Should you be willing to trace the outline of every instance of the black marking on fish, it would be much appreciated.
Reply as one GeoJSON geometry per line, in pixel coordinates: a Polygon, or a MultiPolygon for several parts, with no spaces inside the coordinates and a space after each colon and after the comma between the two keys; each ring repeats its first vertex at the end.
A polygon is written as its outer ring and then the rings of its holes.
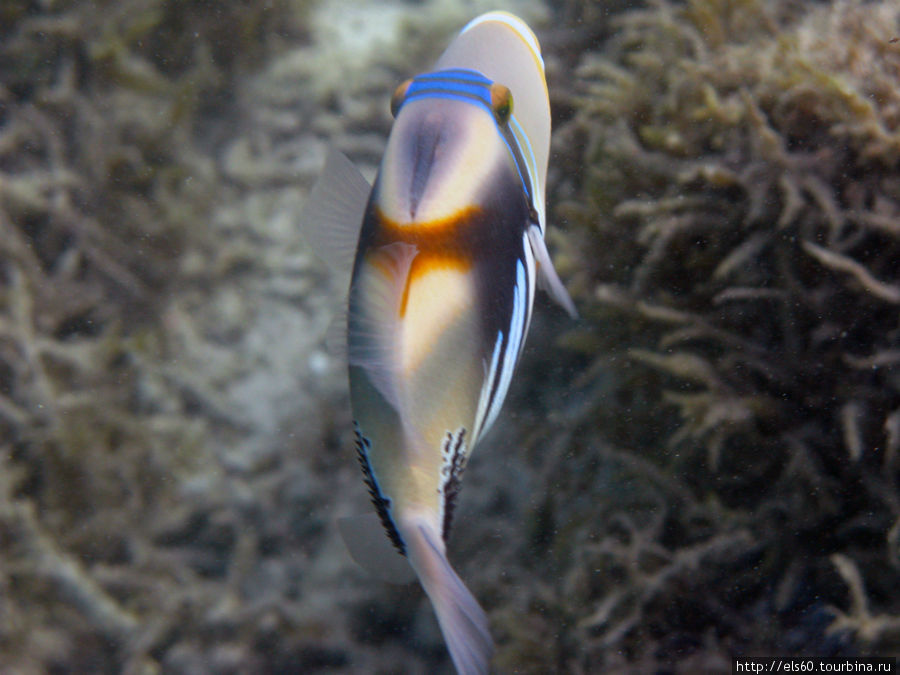
{"type": "MultiPolygon", "coordinates": [[[[530,286],[532,282],[530,275],[525,271],[523,288],[518,288],[518,284],[514,283],[512,289],[512,297],[509,303],[508,322],[506,326],[502,326],[497,338],[500,342],[500,349],[498,361],[498,366],[490,383],[486,383],[487,399],[483,424],[499,413],[499,409],[507,392],[499,395],[498,390],[502,381],[506,378],[507,383],[511,381],[511,375],[515,368],[524,345],[526,336],[525,332],[514,334],[513,322],[515,318],[514,310],[517,295],[524,304],[521,329],[527,332],[533,307],[527,302],[531,292],[530,286]],[[518,342],[518,349],[514,351],[509,348],[514,339],[518,342]]],[[[522,252],[516,263],[521,263],[524,269],[528,269],[527,258],[523,247],[531,246],[526,235],[522,236],[522,252]]],[[[476,430],[479,436],[485,432],[487,428],[481,427],[476,430]]]]}
{"type": "Polygon", "coordinates": [[[363,480],[369,491],[372,502],[387,535],[399,553],[406,556],[406,546],[390,514],[391,500],[382,493],[374,474],[369,458],[370,440],[363,435],[357,423],[354,422],[355,429],[357,458],[364,476],[363,480]]]}
{"type": "Polygon", "coordinates": [[[443,464],[441,470],[441,482],[438,491],[442,498],[443,515],[442,530],[442,537],[446,543],[449,536],[457,497],[461,488],[462,477],[467,461],[467,450],[465,442],[466,429],[462,427],[454,434],[448,431],[442,447],[443,464]]]}
{"type": "Polygon", "coordinates": [[[427,118],[423,118],[416,130],[414,139],[411,178],[411,184],[409,188],[410,200],[410,211],[409,216],[412,221],[416,220],[418,206],[430,179],[435,162],[435,156],[439,150],[442,140],[442,130],[440,126],[427,118]]]}
{"type": "MultiPolygon", "coordinates": [[[[509,169],[496,173],[490,192],[486,192],[477,251],[478,255],[475,271],[476,297],[480,305],[482,349],[483,358],[490,363],[499,335],[502,334],[498,366],[493,381],[484,383],[488,398],[484,419],[490,418],[490,411],[502,404],[502,396],[498,398],[500,383],[504,381],[504,373],[515,367],[525,336],[512,336],[511,329],[517,295],[525,299],[523,328],[528,326],[532,309],[528,301],[532,280],[527,272],[523,289],[517,289],[517,265],[521,263],[528,270],[527,257],[524,247],[529,245],[526,232],[531,220],[533,207],[525,197],[517,177],[509,169]],[[519,350],[514,351],[509,347],[517,341],[519,350]]],[[[480,428],[474,431],[480,436],[486,429],[480,428]]]]}

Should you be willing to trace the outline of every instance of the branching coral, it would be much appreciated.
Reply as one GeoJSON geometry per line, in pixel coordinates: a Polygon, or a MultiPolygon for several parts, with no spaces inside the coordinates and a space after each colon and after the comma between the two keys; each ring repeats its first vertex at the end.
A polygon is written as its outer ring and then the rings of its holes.
{"type": "MultiPolygon", "coordinates": [[[[140,663],[174,624],[161,622],[157,634],[144,629],[163,615],[176,622],[179,614],[155,601],[162,588],[189,580],[184,561],[160,552],[160,523],[195,514],[171,510],[184,497],[183,484],[205,461],[210,475],[209,428],[214,421],[224,428],[214,393],[167,363],[173,356],[171,298],[198,284],[185,257],[213,247],[207,225],[214,179],[212,162],[197,149],[207,103],[224,95],[237,69],[266,51],[253,31],[285,14],[285,4],[223,3],[214,19],[201,2],[181,12],[179,2],[143,3],[5,3],[0,11],[0,538],[0,649],[4,668],[23,673],[62,669],[102,671],[140,663]],[[228,48],[218,53],[210,45],[220,32],[229,33],[228,48]]],[[[197,584],[191,592],[212,599],[217,591],[197,584]]]]}
{"type": "MultiPolygon", "coordinates": [[[[498,644],[496,668],[524,672],[585,672],[665,668],[685,672],[727,669],[733,654],[896,652],[900,555],[900,388],[898,383],[900,56],[896,2],[657,1],[607,22],[607,3],[564,2],[556,30],[541,31],[556,116],[551,178],[552,246],[585,319],[563,339],[579,375],[557,374],[526,352],[504,429],[517,453],[486,450],[463,498],[483,499],[477,518],[461,518],[454,545],[463,573],[489,609],[498,644]]],[[[385,98],[403,59],[431,48],[426,38],[384,57],[382,66],[314,81],[311,74],[334,52],[301,49],[272,62],[270,77],[243,83],[248,111],[229,106],[234,75],[287,38],[304,40],[306,25],[281,19],[303,3],[183,2],[38,4],[13,0],[0,6],[0,642],[4,665],[25,673],[52,670],[307,671],[406,661],[423,670],[439,662],[441,649],[413,658],[401,640],[429,641],[411,592],[374,591],[349,573],[327,587],[344,559],[324,532],[324,513],[359,480],[334,430],[350,425],[334,402],[338,369],[313,347],[328,321],[297,318],[327,303],[325,279],[290,243],[300,184],[316,171],[325,135],[370,166],[380,154],[387,121],[385,98]],[[255,192],[240,209],[222,213],[211,238],[208,211],[233,191],[255,192]],[[315,413],[280,429],[300,399],[315,413]],[[300,345],[284,360],[273,346],[286,341],[300,345]],[[275,390],[294,403],[274,412],[275,390]]]]}
{"type": "Polygon", "coordinates": [[[836,608],[831,608],[836,618],[829,628],[831,632],[849,631],[857,635],[864,645],[880,642],[900,634],[900,615],[888,616],[871,614],[869,607],[869,599],[858,567],[852,560],[841,554],[833,554],[831,559],[849,589],[850,595],[850,610],[846,612],[836,608]]]}
{"type": "MultiPolygon", "coordinates": [[[[762,0],[662,0],[616,18],[614,36],[579,60],[575,80],[561,97],[570,113],[553,141],[566,171],[555,173],[555,192],[572,196],[554,214],[569,233],[556,242],[586,321],[563,341],[580,352],[603,383],[583,390],[592,401],[571,444],[581,472],[590,457],[603,464],[603,445],[623,447],[676,477],[690,496],[665,497],[655,509],[664,526],[650,518],[616,540],[625,505],[592,509],[592,525],[570,505],[557,503],[555,523],[581,523],[551,539],[550,545],[594,554],[567,569],[592,579],[565,597],[584,632],[572,663],[614,666],[613,650],[630,663],[674,663],[688,671],[696,654],[811,653],[896,649],[897,586],[896,535],[898,516],[897,412],[900,407],[897,365],[900,246],[897,143],[900,138],[900,48],[895,38],[900,12],[893,2],[779,3],[762,0]],[[849,582],[855,598],[850,613],[833,622],[827,606],[845,604],[830,556],[853,560],[867,587],[849,582]],[[636,541],[657,561],[649,571],[632,556],[636,541]],[[678,571],[683,560],[700,560],[687,575],[678,571]],[[586,533],[604,543],[600,547],[584,544],[586,533]],[[878,613],[884,621],[854,624],[878,613]],[[727,541],[728,557],[713,544],[727,541]],[[565,547],[572,537],[584,547],[565,547]]],[[[601,502],[618,500],[606,479],[593,486],[582,478],[577,485],[601,502]]],[[[631,484],[652,494],[657,483],[639,471],[631,484]]],[[[566,484],[571,467],[549,472],[555,485],[566,484]]]]}

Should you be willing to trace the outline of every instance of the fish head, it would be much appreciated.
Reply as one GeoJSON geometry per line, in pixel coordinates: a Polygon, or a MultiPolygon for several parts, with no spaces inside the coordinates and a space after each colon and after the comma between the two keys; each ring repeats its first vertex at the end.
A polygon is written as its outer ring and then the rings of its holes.
{"type": "Polygon", "coordinates": [[[400,226],[451,221],[460,214],[482,205],[493,198],[491,188],[501,176],[513,176],[521,186],[523,194],[530,200],[531,179],[517,140],[510,126],[514,102],[509,88],[469,69],[447,69],[418,76],[401,84],[391,101],[395,118],[379,174],[376,190],[376,201],[383,216],[400,226]]]}

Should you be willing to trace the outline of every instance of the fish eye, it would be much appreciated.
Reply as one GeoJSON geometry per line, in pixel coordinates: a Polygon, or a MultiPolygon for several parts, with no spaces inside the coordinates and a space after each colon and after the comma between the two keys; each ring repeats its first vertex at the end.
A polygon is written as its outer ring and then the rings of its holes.
{"type": "Polygon", "coordinates": [[[512,94],[506,86],[495,83],[490,85],[491,105],[496,121],[501,125],[505,125],[508,121],[511,115],[513,106],[512,94]]]}
{"type": "Polygon", "coordinates": [[[410,85],[412,83],[412,79],[407,79],[396,88],[392,96],[390,104],[391,115],[395,117],[405,98],[410,85]]]}

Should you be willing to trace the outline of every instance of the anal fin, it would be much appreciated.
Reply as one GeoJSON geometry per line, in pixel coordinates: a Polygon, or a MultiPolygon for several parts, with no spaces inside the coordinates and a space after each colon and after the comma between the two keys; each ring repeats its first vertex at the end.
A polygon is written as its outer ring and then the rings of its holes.
{"type": "Polygon", "coordinates": [[[337,522],[340,533],[349,552],[354,561],[374,577],[395,584],[406,584],[415,581],[416,576],[407,559],[399,553],[386,535],[378,516],[373,513],[356,516],[339,518],[337,522]]]}

